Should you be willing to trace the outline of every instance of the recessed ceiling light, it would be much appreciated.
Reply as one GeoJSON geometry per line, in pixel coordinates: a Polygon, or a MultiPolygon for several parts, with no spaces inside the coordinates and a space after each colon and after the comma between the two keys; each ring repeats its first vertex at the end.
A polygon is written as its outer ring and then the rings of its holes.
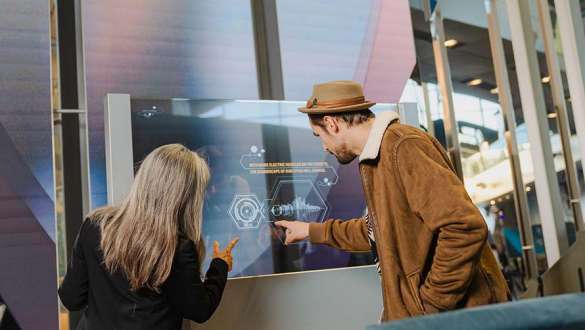
{"type": "Polygon", "coordinates": [[[490,91],[491,94],[498,94],[498,89],[497,87],[492,89],[490,91]]]}
{"type": "Polygon", "coordinates": [[[482,79],[474,79],[467,82],[468,87],[469,86],[477,86],[481,84],[483,82],[482,79]]]}
{"type": "Polygon", "coordinates": [[[529,186],[527,186],[525,190],[527,191],[525,192],[529,192],[533,189],[529,186]]]}
{"type": "Polygon", "coordinates": [[[553,119],[557,117],[557,113],[548,113],[547,116],[549,119],[553,119]]]}
{"type": "Polygon", "coordinates": [[[546,76],[544,77],[543,77],[541,81],[543,82],[541,83],[549,83],[551,81],[551,77],[550,76],[546,76]]]}
{"type": "Polygon", "coordinates": [[[455,39],[449,39],[444,42],[445,47],[450,48],[457,46],[460,43],[455,39]]]}

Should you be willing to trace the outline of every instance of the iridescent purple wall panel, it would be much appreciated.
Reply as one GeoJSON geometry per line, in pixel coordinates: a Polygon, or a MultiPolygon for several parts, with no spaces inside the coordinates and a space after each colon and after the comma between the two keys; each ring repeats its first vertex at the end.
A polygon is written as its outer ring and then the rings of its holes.
{"type": "Polygon", "coordinates": [[[58,329],[57,317],[55,227],[53,196],[54,192],[52,148],[51,97],[49,15],[49,2],[37,0],[8,0],[1,3],[0,14],[0,296],[19,326],[24,329],[58,329]]]}
{"type": "Polygon", "coordinates": [[[258,99],[251,7],[249,1],[230,0],[207,1],[176,0],[153,2],[138,1],[90,0],[83,2],[82,8],[88,109],[89,113],[91,179],[93,208],[106,203],[105,167],[103,121],[103,98],[108,93],[128,93],[135,97],[149,97],[153,98],[176,97],[234,99],[258,99]]]}

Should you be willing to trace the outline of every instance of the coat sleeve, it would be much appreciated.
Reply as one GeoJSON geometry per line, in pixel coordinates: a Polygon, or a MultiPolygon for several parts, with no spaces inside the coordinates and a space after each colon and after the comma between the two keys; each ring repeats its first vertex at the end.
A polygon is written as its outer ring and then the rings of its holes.
{"type": "Polygon", "coordinates": [[[339,220],[328,220],[323,223],[311,223],[309,227],[309,235],[311,243],[323,244],[346,251],[353,252],[367,252],[371,251],[370,240],[369,242],[367,223],[365,218],[357,218],[345,221],[339,220]]]}
{"type": "Polygon", "coordinates": [[[420,294],[426,309],[450,310],[455,308],[457,304],[465,295],[469,285],[478,267],[479,262],[487,237],[487,225],[468,195],[463,184],[455,174],[446,155],[429,140],[418,137],[404,139],[397,147],[395,157],[395,169],[410,208],[436,236],[437,242],[430,270],[420,290],[420,294]]]}
{"type": "Polygon", "coordinates": [[[205,280],[202,281],[199,267],[198,256],[193,242],[189,241],[188,243],[181,247],[175,260],[171,274],[165,285],[165,291],[171,305],[182,313],[184,317],[193,321],[200,323],[207,321],[213,314],[219,305],[227,281],[228,271],[228,267],[227,263],[220,259],[213,259],[206,274],[205,280]]]}
{"type": "Polygon", "coordinates": [[[87,306],[88,300],[88,288],[89,282],[88,271],[83,249],[83,245],[87,228],[89,219],[83,222],[75,241],[66,275],[59,289],[58,293],[62,303],[68,310],[73,311],[82,310],[87,306]]]}

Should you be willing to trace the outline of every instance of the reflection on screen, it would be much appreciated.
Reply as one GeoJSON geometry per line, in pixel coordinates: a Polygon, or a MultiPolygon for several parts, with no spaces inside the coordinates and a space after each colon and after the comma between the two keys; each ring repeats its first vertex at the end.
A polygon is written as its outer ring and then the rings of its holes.
{"type": "MultiPolygon", "coordinates": [[[[296,220],[308,222],[321,222],[330,218],[349,219],[363,215],[365,204],[356,163],[340,167],[335,158],[324,152],[319,140],[312,135],[306,116],[296,112],[301,103],[268,101],[198,101],[181,99],[159,100],[133,100],[132,101],[132,126],[134,161],[138,162],[156,147],[171,143],[181,143],[205,158],[210,168],[212,177],[208,187],[204,209],[203,234],[208,247],[217,239],[223,247],[233,237],[240,236],[240,242],[234,251],[234,266],[231,277],[250,276],[371,264],[370,254],[349,254],[330,248],[305,242],[284,246],[284,232],[273,224],[278,220],[296,220]]],[[[209,252],[205,264],[209,263],[209,252]]]]}

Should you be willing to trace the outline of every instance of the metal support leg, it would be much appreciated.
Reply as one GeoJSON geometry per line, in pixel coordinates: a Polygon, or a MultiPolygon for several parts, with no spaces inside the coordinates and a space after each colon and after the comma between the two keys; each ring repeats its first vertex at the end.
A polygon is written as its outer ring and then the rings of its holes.
{"type": "MultiPolygon", "coordinates": [[[[566,70],[567,77],[576,129],[579,142],[582,165],[585,165],[585,33],[583,27],[583,23],[579,1],[563,0],[555,0],[555,4],[559,27],[563,53],[566,67],[571,69],[566,70]]],[[[578,227],[585,231],[585,223],[582,222],[578,227]]],[[[582,167],[585,176],[585,166],[582,167]]]]}
{"type": "Polygon", "coordinates": [[[443,113],[445,118],[444,122],[447,150],[459,178],[464,181],[460,150],[460,146],[458,138],[458,128],[455,116],[453,99],[452,94],[453,89],[452,85],[449,62],[446,49],[444,45],[445,37],[442,15],[440,9],[440,5],[437,5],[431,19],[431,32],[433,39],[432,43],[436,65],[437,77],[442,98],[443,113]]]}
{"type": "Polygon", "coordinates": [[[431,136],[436,137],[434,127],[434,123],[432,119],[432,116],[430,106],[430,101],[428,88],[428,84],[422,81],[421,86],[423,94],[424,104],[424,110],[426,118],[428,132],[431,136]]]}
{"type": "Polygon", "coordinates": [[[485,0],[486,13],[488,18],[488,27],[492,56],[497,84],[500,106],[504,117],[505,129],[505,136],[510,162],[511,173],[513,180],[514,188],[513,192],[517,223],[523,248],[522,254],[526,279],[537,279],[538,273],[534,247],[532,229],[527,201],[520,164],[516,133],[516,122],[512,99],[511,90],[508,78],[508,73],[500,30],[498,21],[496,0],[485,0]]]}
{"type": "Polygon", "coordinates": [[[551,78],[550,83],[559,131],[563,152],[564,159],[566,164],[565,171],[567,179],[569,196],[569,203],[573,212],[575,227],[577,231],[583,230],[583,217],[581,201],[581,193],[579,185],[576,166],[573,158],[571,146],[569,120],[566,106],[565,97],[559,62],[554,40],[553,29],[550,16],[549,5],[547,0],[538,0],[537,4],[541,30],[544,43],[545,51],[549,74],[551,78]]]}

